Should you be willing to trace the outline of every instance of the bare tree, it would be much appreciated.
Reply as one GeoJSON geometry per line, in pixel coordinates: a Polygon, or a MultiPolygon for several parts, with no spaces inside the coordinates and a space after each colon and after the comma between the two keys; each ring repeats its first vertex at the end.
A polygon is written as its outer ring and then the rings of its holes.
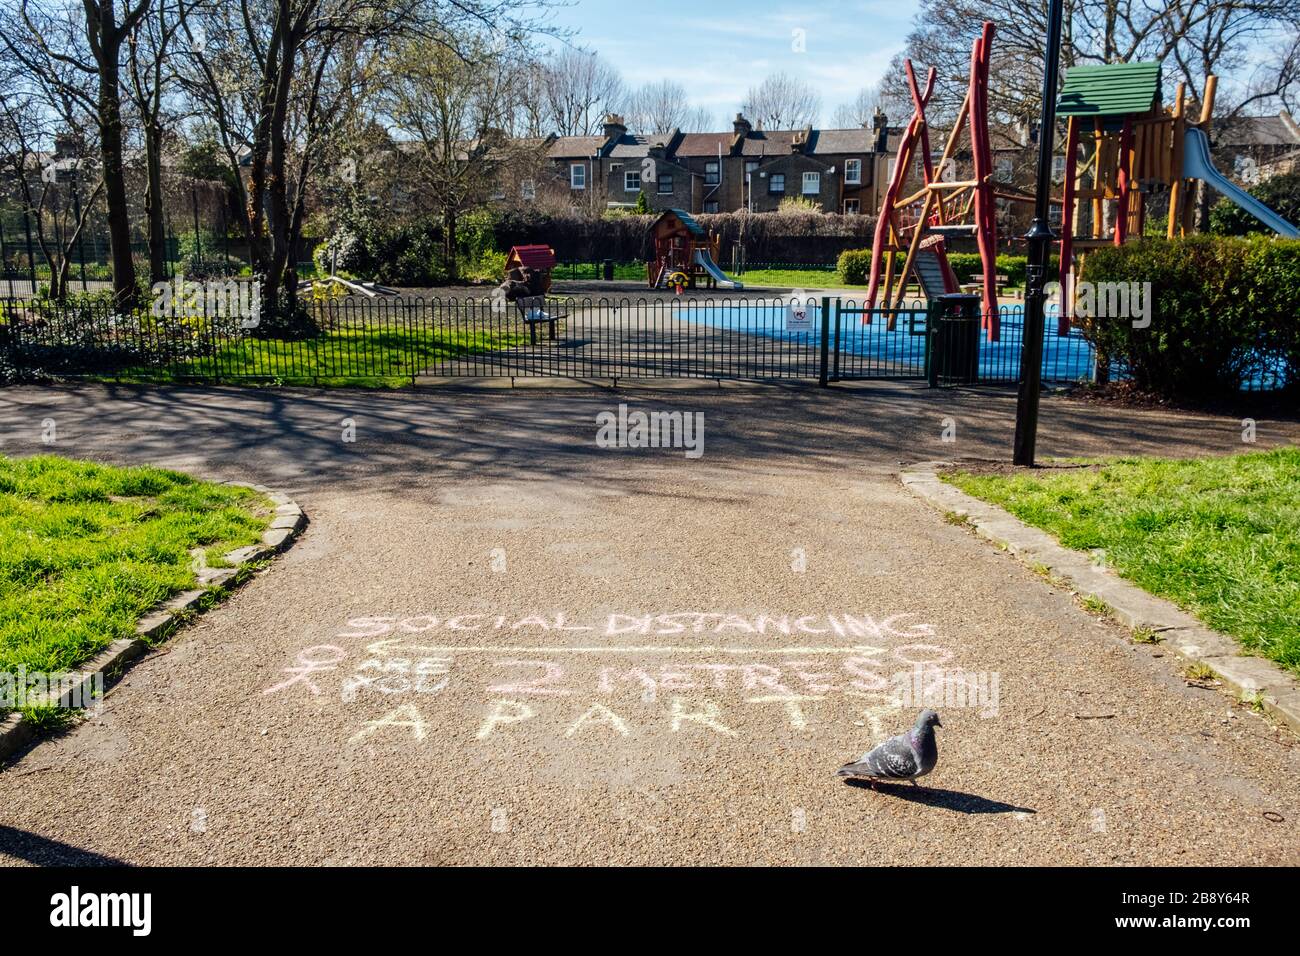
{"type": "Polygon", "coordinates": [[[217,3],[180,11],[189,62],[183,81],[196,109],[210,117],[237,181],[241,199],[241,221],[256,271],[263,283],[262,297],[279,316],[293,319],[297,310],[296,258],[304,216],[309,177],[339,116],[355,101],[356,85],[364,81],[379,46],[402,29],[417,30],[422,22],[420,0],[241,0],[239,6],[217,3]]]}
{"type": "Polygon", "coordinates": [[[79,246],[84,229],[103,192],[104,182],[95,159],[94,120],[78,98],[68,97],[58,85],[42,83],[39,76],[16,76],[22,69],[11,62],[0,79],[0,176],[10,186],[50,270],[49,295],[54,301],[65,302],[69,288],[69,272],[73,250],[79,246]],[[41,150],[42,140],[55,145],[54,151],[41,150]],[[83,196],[82,187],[91,187],[83,196]]]}
{"type": "Polygon", "coordinates": [[[750,88],[742,105],[743,110],[749,118],[767,129],[795,129],[816,125],[821,109],[821,96],[810,86],[797,78],[784,73],[777,73],[769,76],[756,86],[750,88]]]}
{"type": "Polygon", "coordinates": [[[165,213],[163,191],[163,147],[169,119],[164,110],[164,87],[172,76],[173,43],[181,27],[182,15],[187,6],[194,6],[193,0],[154,0],[153,10],[138,21],[127,37],[128,93],[141,127],[145,168],[145,192],[144,197],[151,282],[164,281],[167,277],[165,213]]]}
{"type": "MultiPolygon", "coordinates": [[[[1275,33],[1294,37],[1298,0],[1065,0],[1061,66],[1138,61],[1162,61],[1168,74],[1186,82],[1191,98],[1200,99],[1205,74],[1238,69],[1240,58],[1259,46],[1262,39],[1275,33]]],[[[990,72],[989,107],[995,119],[1013,121],[1038,115],[1046,33],[1046,3],[1025,5],[1021,0],[923,0],[905,52],[919,65],[934,66],[940,75],[931,107],[931,119],[940,123],[952,117],[961,101],[969,71],[970,49],[985,19],[998,25],[990,72]]],[[[899,57],[883,80],[883,90],[891,96],[907,99],[899,57]]],[[[1271,96],[1280,100],[1293,87],[1293,70],[1278,70],[1281,90],[1251,100],[1255,104],[1271,96]]]]}
{"type": "Polygon", "coordinates": [[[879,86],[862,88],[852,100],[837,107],[833,115],[831,123],[832,127],[844,129],[869,126],[877,109],[881,108],[882,100],[879,86]]]}
{"type": "Polygon", "coordinates": [[[627,99],[623,114],[628,127],[635,132],[647,134],[667,132],[676,129],[688,132],[706,132],[713,120],[707,110],[690,105],[686,88],[680,84],[666,79],[655,83],[648,83],[634,90],[627,99]]]}
{"type": "Polygon", "coordinates": [[[564,136],[591,135],[598,131],[604,115],[621,109],[627,93],[618,71],[595,53],[567,46],[547,63],[543,77],[547,103],[554,132],[564,136]]]}
{"type": "Polygon", "coordinates": [[[546,65],[529,55],[515,64],[509,90],[509,114],[508,123],[511,134],[517,137],[541,137],[550,132],[551,116],[547,94],[546,65]]]}
{"type": "Polygon", "coordinates": [[[1237,77],[1241,82],[1218,85],[1215,110],[1216,118],[1232,118],[1266,106],[1289,106],[1300,93],[1300,3],[1295,0],[1257,2],[1244,4],[1187,0],[1186,17],[1189,27],[1170,52],[1192,100],[1201,101],[1207,76],[1212,73],[1237,77]]]}
{"type": "Polygon", "coordinates": [[[100,149],[108,225],[116,307],[127,311],[140,306],[131,246],[130,224],[123,157],[124,135],[120,80],[123,44],[147,11],[152,0],[74,0],[44,1],[39,9],[28,0],[17,0],[16,8],[5,10],[8,20],[22,24],[23,30],[3,33],[6,53],[30,71],[63,86],[62,95],[79,98],[92,97],[100,149]],[[88,94],[80,82],[67,79],[69,69],[94,78],[93,93],[88,94]]]}
{"type": "Polygon", "coordinates": [[[457,225],[460,215],[484,203],[496,185],[499,169],[507,163],[512,145],[505,131],[511,107],[510,87],[516,72],[513,64],[479,34],[460,39],[454,49],[445,42],[416,38],[401,43],[384,64],[384,74],[389,77],[383,98],[386,112],[394,121],[395,133],[408,143],[413,164],[410,175],[441,216],[443,229],[443,258],[451,278],[456,279],[457,225]]]}

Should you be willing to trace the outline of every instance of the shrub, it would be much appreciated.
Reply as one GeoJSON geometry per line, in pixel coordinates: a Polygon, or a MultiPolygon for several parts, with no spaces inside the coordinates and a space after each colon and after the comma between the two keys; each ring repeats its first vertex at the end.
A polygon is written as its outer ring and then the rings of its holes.
{"type": "MultiPolygon", "coordinates": [[[[839,278],[847,284],[867,284],[871,258],[871,249],[847,250],[841,254],[838,264],[839,278]]],[[[982,274],[981,256],[977,253],[948,252],[947,257],[959,282],[967,284],[982,274]]],[[[1027,256],[1002,254],[996,258],[996,274],[1007,276],[1008,283],[1013,286],[1023,286],[1026,280],[1027,256]]],[[[1049,263],[1048,281],[1055,277],[1060,257],[1052,256],[1049,263]]]]}
{"type": "MultiPolygon", "coordinates": [[[[1006,276],[1008,285],[1016,287],[1024,287],[1027,279],[1027,255],[999,254],[995,261],[995,274],[1006,276]]],[[[978,253],[948,253],[949,261],[959,281],[964,283],[973,281],[982,274],[981,258],[978,253]]],[[[1049,260],[1047,281],[1051,281],[1056,277],[1059,267],[1059,256],[1051,256],[1049,260]]]]}
{"type": "Polygon", "coordinates": [[[427,286],[445,283],[449,275],[442,254],[442,232],[440,223],[427,219],[383,229],[370,229],[361,224],[346,223],[340,226],[330,238],[319,246],[314,255],[317,267],[323,273],[329,273],[331,261],[336,263],[338,272],[348,276],[374,279],[386,285],[405,286],[427,286]]]}
{"type": "Polygon", "coordinates": [[[867,283],[871,264],[872,250],[868,249],[851,249],[843,251],[840,255],[837,262],[837,269],[840,280],[849,285],[863,285],[867,283]]]}
{"type": "Polygon", "coordinates": [[[458,268],[461,279],[471,282],[500,282],[505,275],[507,254],[493,250],[483,250],[472,258],[463,259],[458,268]]]}
{"type": "Polygon", "coordinates": [[[228,258],[224,252],[226,244],[223,237],[210,232],[196,233],[191,230],[178,234],[177,240],[178,267],[189,276],[212,275],[224,275],[234,270],[241,263],[233,257],[228,258]]]}
{"type": "Polygon", "coordinates": [[[972,281],[972,277],[982,272],[981,256],[977,253],[949,252],[947,258],[959,281],[963,283],[972,281]]]}
{"type": "Polygon", "coordinates": [[[1300,338],[1296,318],[1296,289],[1300,287],[1300,241],[1195,236],[1171,241],[1150,240],[1097,250],[1088,254],[1081,279],[1092,282],[1151,283],[1151,322],[1148,328],[1134,328],[1131,319],[1096,319],[1085,324],[1084,333],[1102,352],[1125,362],[1136,385],[1168,397],[1199,399],[1230,396],[1252,381],[1293,387],[1300,378],[1300,338]]]}
{"type": "MultiPolygon", "coordinates": [[[[1268,206],[1289,223],[1300,225],[1300,171],[1272,177],[1249,190],[1250,194],[1268,206]]],[[[1210,229],[1214,234],[1236,236],[1262,232],[1271,235],[1271,231],[1252,215],[1224,198],[1219,200],[1210,210],[1210,229]]]]}
{"type": "Polygon", "coordinates": [[[778,203],[777,213],[783,215],[792,215],[816,213],[822,212],[822,207],[818,202],[801,196],[787,196],[778,203]]]}

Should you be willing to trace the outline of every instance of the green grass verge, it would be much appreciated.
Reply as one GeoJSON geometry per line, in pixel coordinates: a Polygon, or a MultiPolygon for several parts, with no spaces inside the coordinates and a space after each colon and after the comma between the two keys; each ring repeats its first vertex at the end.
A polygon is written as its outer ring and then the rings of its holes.
{"type": "Polygon", "coordinates": [[[758,269],[747,271],[737,278],[747,286],[768,286],[798,288],[840,288],[865,289],[865,286],[851,286],[843,281],[836,270],[803,270],[758,269]]]}
{"type": "Polygon", "coordinates": [[[212,355],[180,361],[165,367],[135,366],[101,379],[161,383],[192,380],[260,379],[288,384],[347,385],[366,387],[399,387],[411,385],[413,377],[439,362],[506,348],[526,340],[521,335],[478,332],[457,332],[417,328],[382,328],[361,326],[335,329],[313,338],[298,340],[248,338],[221,348],[212,355]]]}
{"type": "MultiPolygon", "coordinates": [[[[196,585],[192,549],[203,548],[209,566],[218,567],[227,551],[256,542],[272,518],[273,506],[264,496],[247,489],[203,482],[178,473],[148,467],[118,468],[48,456],[14,459],[0,456],[0,673],[14,674],[21,665],[29,672],[59,672],[75,668],[119,638],[134,636],[138,620],[163,600],[196,585]]],[[[23,708],[37,724],[58,721],[57,713],[23,708]]]]}
{"type": "Polygon", "coordinates": [[[1235,637],[1243,647],[1300,673],[1300,447],[1219,458],[1180,460],[1123,458],[1101,462],[1097,467],[1011,475],[946,474],[943,479],[970,494],[1003,507],[1022,520],[1055,535],[1065,547],[1082,550],[1101,548],[1113,570],[1151,593],[1173,601],[1211,627],[1235,637]]]}

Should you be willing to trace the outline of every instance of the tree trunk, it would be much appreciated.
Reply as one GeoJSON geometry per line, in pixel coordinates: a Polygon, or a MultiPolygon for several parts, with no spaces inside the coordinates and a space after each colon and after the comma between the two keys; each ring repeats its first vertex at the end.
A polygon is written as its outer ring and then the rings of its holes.
{"type": "Polygon", "coordinates": [[[151,283],[165,282],[167,278],[167,264],[161,164],[162,130],[156,121],[149,123],[146,129],[145,145],[147,174],[145,204],[148,226],[148,241],[151,283]]]}
{"type": "Polygon", "coordinates": [[[449,207],[444,210],[443,221],[443,239],[444,263],[446,267],[448,279],[452,284],[458,280],[458,269],[456,252],[457,220],[456,211],[449,207]]]}
{"type": "Polygon", "coordinates": [[[70,259],[62,257],[58,264],[56,281],[56,273],[52,268],[51,275],[51,297],[61,304],[65,302],[68,293],[70,266],[70,259]],[[59,289],[56,296],[55,288],[59,289]]]}
{"type": "Polygon", "coordinates": [[[113,4],[105,2],[103,6],[104,14],[100,27],[98,115],[101,137],[101,151],[105,188],[115,304],[119,311],[130,311],[140,307],[134,264],[132,257],[129,214],[123,165],[123,143],[119,83],[120,38],[112,19],[113,4]]]}
{"type": "Polygon", "coordinates": [[[273,94],[269,114],[269,151],[266,184],[266,217],[270,246],[270,255],[265,278],[264,299],[274,309],[285,309],[284,318],[292,320],[292,310],[296,303],[296,287],[292,277],[285,273],[290,258],[291,216],[288,194],[287,158],[288,150],[286,127],[288,122],[289,96],[300,38],[289,27],[286,13],[285,28],[279,39],[278,68],[273,80],[273,94]],[[282,305],[280,298],[282,288],[285,300],[282,305]]]}

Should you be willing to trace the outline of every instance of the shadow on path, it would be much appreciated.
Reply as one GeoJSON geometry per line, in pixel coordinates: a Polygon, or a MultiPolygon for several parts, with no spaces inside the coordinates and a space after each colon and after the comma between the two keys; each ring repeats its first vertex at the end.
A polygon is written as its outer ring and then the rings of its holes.
{"type": "Polygon", "coordinates": [[[45,866],[127,866],[124,861],[43,837],[29,832],[0,824],[0,852],[36,865],[45,866]]]}
{"type": "Polygon", "coordinates": [[[867,790],[874,790],[886,795],[909,801],[965,814],[1036,813],[1035,809],[1022,807],[959,791],[931,788],[922,786],[902,785],[880,782],[871,783],[865,780],[854,778],[845,780],[846,785],[867,790]]]}
{"type": "MultiPolygon", "coordinates": [[[[644,475],[645,467],[699,467],[676,449],[640,449],[617,455],[596,446],[597,416],[625,402],[637,409],[700,412],[706,416],[704,465],[763,470],[776,467],[807,473],[832,468],[847,476],[895,471],[899,463],[937,458],[1006,460],[1011,449],[1016,397],[1011,389],[929,390],[912,384],[883,382],[861,387],[826,389],[774,385],[748,388],[688,390],[475,391],[468,388],[392,391],[111,386],[12,387],[0,412],[0,451],[8,455],[52,452],[42,437],[46,420],[58,423],[58,453],[125,464],[171,462],[215,476],[257,480],[296,492],[339,486],[422,492],[437,478],[471,477],[493,481],[569,480],[610,490],[644,475]],[[946,421],[957,425],[958,443],[942,442],[946,421]],[[348,421],[355,423],[355,442],[343,442],[341,430],[348,421]]],[[[1109,454],[1220,454],[1241,450],[1240,420],[1224,416],[1107,408],[1050,396],[1044,399],[1039,449],[1043,457],[1109,454]]],[[[1300,427],[1292,421],[1260,421],[1260,448],[1300,440],[1300,427]]]]}

